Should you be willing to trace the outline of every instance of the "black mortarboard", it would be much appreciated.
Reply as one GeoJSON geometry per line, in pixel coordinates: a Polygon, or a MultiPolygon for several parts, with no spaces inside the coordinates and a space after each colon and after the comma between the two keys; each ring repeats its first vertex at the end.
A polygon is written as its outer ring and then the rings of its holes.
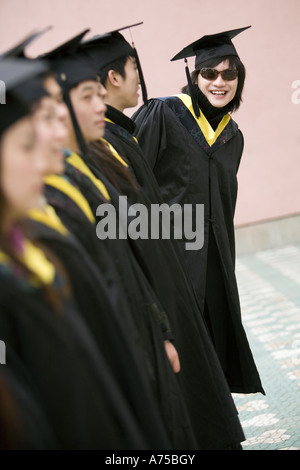
{"type": "Polygon", "coordinates": [[[0,106],[1,117],[0,124],[0,134],[16,121],[30,112],[30,107],[33,102],[39,99],[43,96],[47,95],[46,91],[35,81],[39,76],[47,70],[46,64],[39,61],[30,61],[26,59],[0,59],[0,79],[5,84],[6,94],[6,103],[0,106]]]}
{"type": "Polygon", "coordinates": [[[187,63],[187,58],[195,56],[195,70],[197,70],[202,63],[210,59],[219,58],[230,56],[239,56],[231,40],[236,36],[252,26],[248,26],[242,28],[226,31],[210,35],[206,35],[187,46],[183,49],[170,60],[173,61],[184,59],[186,66],[186,73],[194,110],[197,117],[199,117],[199,110],[193,95],[190,75],[187,63]]]}
{"type": "Polygon", "coordinates": [[[42,58],[46,57],[48,59],[62,59],[68,55],[72,55],[75,54],[78,48],[80,42],[84,36],[88,31],[89,33],[89,29],[85,29],[80,33],[48,52],[42,55],[42,58]]]}
{"type": "Polygon", "coordinates": [[[41,58],[49,62],[50,69],[56,74],[58,81],[64,90],[69,89],[83,81],[88,80],[97,80],[97,72],[91,61],[88,61],[78,55],[78,47],[82,39],[89,29],[87,29],[49,52],[42,55],[41,58]]]}
{"type": "Polygon", "coordinates": [[[89,55],[95,62],[100,71],[116,61],[124,57],[133,56],[135,58],[138,69],[144,104],[147,102],[147,92],[140,61],[134,43],[130,44],[120,32],[120,31],[143,24],[143,22],[138,23],[123,27],[102,35],[97,35],[89,39],[87,39],[81,42],[79,50],[82,53],[89,55]]]}
{"type": "Polygon", "coordinates": [[[52,26],[48,26],[42,30],[37,32],[32,33],[28,35],[19,43],[13,47],[8,50],[4,52],[0,55],[0,59],[5,58],[27,58],[25,54],[25,50],[28,45],[33,41],[49,30],[52,29],[52,26]]]}
{"type": "Polygon", "coordinates": [[[24,59],[7,58],[9,59],[0,59],[0,68],[1,66],[0,79],[4,82],[6,86],[6,90],[13,90],[15,87],[24,83],[35,77],[37,77],[43,73],[47,70],[47,64],[42,61],[35,61],[24,59]]]}
{"type": "Polygon", "coordinates": [[[186,47],[170,60],[173,61],[181,59],[185,59],[188,57],[196,56],[195,61],[195,69],[202,63],[207,60],[213,58],[219,58],[227,56],[239,56],[231,40],[236,36],[245,30],[251,27],[251,26],[241,28],[232,30],[210,35],[206,35],[186,47]]]}

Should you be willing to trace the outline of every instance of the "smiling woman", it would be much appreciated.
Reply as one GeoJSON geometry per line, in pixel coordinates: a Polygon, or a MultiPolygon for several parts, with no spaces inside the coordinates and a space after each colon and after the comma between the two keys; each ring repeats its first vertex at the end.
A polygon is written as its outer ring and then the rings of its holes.
{"type": "MultiPolygon", "coordinates": [[[[214,113],[212,109],[202,109],[208,103],[203,99],[203,95],[207,98],[210,104],[216,108],[223,108],[224,114],[235,111],[240,107],[242,100],[242,94],[244,87],[246,72],[245,68],[239,57],[228,55],[230,56],[219,58],[219,57],[207,59],[198,66],[191,74],[191,86],[187,85],[182,88],[182,93],[195,93],[198,99],[202,99],[200,108],[204,111],[206,117],[210,117],[210,113],[214,113]],[[219,101],[213,100],[212,94],[225,94],[226,99],[219,101]],[[201,90],[201,95],[198,91],[201,90]],[[189,88],[192,88],[191,92],[189,88]]],[[[213,117],[211,123],[214,125],[213,117]]]]}
{"type": "Polygon", "coordinates": [[[245,69],[232,42],[234,37],[249,27],[204,36],[183,49],[171,60],[185,59],[186,65],[187,86],[183,88],[181,94],[151,100],[133,115],[136,126],[135,134],[153,171],[165,201],[168,205],[192,203],[194,212],[198,204],[204,204],[204,246],[192,253],[186,250],[184,236],[177,246],[184,261],[206,322],[211,338],[230,388],[231,392],[251,393],[259,391],[264,393],[241,320],[238,290],[235,275],[235,248],[233,220],[237,195],[237,174],[244,145],[243,136],[230,114],[240,107],[245,78],[245,69]],[[190,76],[186,58],[195,56],[195,70],[190,76]]]}
{"type": "Polygon", "coordinates": [[[229,60],[227,59],[217,65],[215,69],[203,68],[200,69],[197,82],[199,88],[213,106],[217,108],[223,108],[230,103],[233,99],[235,97],[238,85],[238,77],[235,69],[229,69],[229,60]]]}

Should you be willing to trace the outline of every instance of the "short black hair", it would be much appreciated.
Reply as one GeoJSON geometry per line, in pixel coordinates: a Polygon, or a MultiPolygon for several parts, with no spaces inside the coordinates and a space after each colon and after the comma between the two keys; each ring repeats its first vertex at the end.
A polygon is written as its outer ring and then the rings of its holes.
{"type": "Polygon", "coordinates": [[[104,67],[99,71],[100,75],[100,79],[103,86],[105,87],[106,82],[108,77],[109,70],[113,70],[118,73],[124,78],[126,77],[125,66],[127,62],[127,61],[131,56],[125,56],[109,64],[104,67]]]}
{"type": "MultiPolygon", "coordinates": [[[[215,67],[225,60],[229,60],[229,67],[238,70],[238,85],[237,90],[235,96],[231,102],[231,111],[235,111],[239,108],[242,101],[242,94],[244,87],[246,72],[245,67],[241,61],[238,56],[226,56],[228,57],[216,58],[210,59],[200,64],[191,74],[191,78],[192,84],[197,85],[197,81],[200,69],[206,67],[215,67]]],[[[187,84],[181,89],[182,93],[189,94],[189,89],[187,84]]]]}

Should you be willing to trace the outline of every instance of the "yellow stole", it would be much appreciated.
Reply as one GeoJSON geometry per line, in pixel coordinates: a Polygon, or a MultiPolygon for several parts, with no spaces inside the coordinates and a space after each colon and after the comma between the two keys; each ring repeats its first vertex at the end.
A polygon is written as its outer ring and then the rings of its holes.
{"type": "MultiPolygon", "coordinates": [[[[24,241],[23,250],[22,254],[18,255],[20,260],[29,270],[35,276],[30,276],[30,281],[32,285],[37,286],[41,283],[50,285],[53,281],[55,276],[55,268],[53,264],[48,260],[42,250],[32,244],[29,240],[25,239],[24,241]]],[[[4,253],[5,252],[0,251],[0,264],[9,264],[10,260],[9,256],[4,253]]]]}
{"type": "Polygon", "coordinates": [[[96,221],[89,204],[87,200],[79,190],[68,181],[62,177],[58,175],[50,175],[45,178],[44,181],[47,184],[56,188],[65,194],[73,200],[86,216],[90,221],[91,223],[95,223],[96,221]]]}
{"type": "Polygon", "coordinates": [[[210,147],[214,144],[219,136],[227,125],[231,118],[229,114],[224,115],[215,132],[211,126],[204,115],[200,109],[200,116],[198,119],[196,116],[193,109],[191,97],[185,94],[176,95],[184,104],[188,108],[190,112],[193,116],[201,130],[206,140],[210,147]]]}
{"type": "Polygon", "coordinates": [[[105,186],[91,171],[80,156],[78,154],[72,153],[71,155],[66,158],[66,161],[78,169],[89,178],[92,182],[98,189],[105,198],[109,201],[110,197],[108,192],[105,186]]]}
{"type": "MultiPolygon", "coordinates": [[[[106,121],[116,125],[113,121],[107,118],[105,118],[106,121]]],[[[137,142],[135,143],[138,143],[138,139],[134,136],[132,134],[132,138],[137,142]]]]}
{"type": "Polygon", "coordinates": [[[43,209],[33,209],[29,211],[28,216],[32,219],[50,227],[57,231],[63,235],[68,235],[68,230],[63,224],[57,215],[54,208],[47,203],[43,209]]]}
{"type": "Polygon", "coordinates": [[[107,146],[114,157],[121,162],[124,166],[128,167],[128,165],[118,153],[116,150],[106,139],[102,138],[100,140],[107,146]]]}

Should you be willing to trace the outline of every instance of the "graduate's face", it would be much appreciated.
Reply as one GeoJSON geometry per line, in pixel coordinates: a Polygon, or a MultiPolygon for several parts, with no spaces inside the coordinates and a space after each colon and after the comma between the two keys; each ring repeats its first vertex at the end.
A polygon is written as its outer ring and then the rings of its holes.
{"type": "Polygon", "coordinates": [[[125,72],[125,79],[120,75],[120,89],[121,93],[120,94],[123,99],[122,105],[123,109],[127,108],[134,107],[138,104],[139,92],[138,94],[139,88],[139,76],[137,66],[134,58],[129,57],[126,62],[124,70],[125,72]]]}
{"type": "MultiPolygon", "coordinates": [[[[200,89],[209,101],[211,105],[217,108],[222,108],[228,104],[234,97],[236,93],[238,84],[238,78],[231,81],[225,81],[219,73],[218,77],[214,80],[208,80],[202,77],[199,72],[197,83],[200,89]]],[[[214,68],[219,71],[229,69],[229,61],[225,60],[219,64],[214,68]]]]}
{"type": "Polygon", "coordinates": [[[1,189],[7,204],[6,214],[8,219],[13,220],[23,215],[30,209],[39,207],[40,203],[40,199],[43,192],[43,177],[46,164],[46,158],[45,154],[40,152],[39,149],[32,119],[28,117],[20,120],[8,129],[3,135],[1,142],[1,189]]]}
{"type": "Polygon", "coordinates": [[[90,80],[81,83],[76,87],[72,88],[70,92],[70,97],[79,126],[86,142],[95,141],[104,136],[105,128],[105,118],[106,106],[104,103],[103,99],[106,93],[105,88],[98,82],[90,80]]]}
{"type": "Polygon", "coordinates": [[[53,78],[49,78],[45,81],[44,85],[51,96],[42,99],[34,113],[33,117],[35,129],[37,135],[38,143],[46,153],[48,165],[45,171],[45,175],[62,173],[64,170],[64,156],[63,149],[67,143],[69,134],[68,127],[68,110],[62,99],[60,87],[53,78]]]}

